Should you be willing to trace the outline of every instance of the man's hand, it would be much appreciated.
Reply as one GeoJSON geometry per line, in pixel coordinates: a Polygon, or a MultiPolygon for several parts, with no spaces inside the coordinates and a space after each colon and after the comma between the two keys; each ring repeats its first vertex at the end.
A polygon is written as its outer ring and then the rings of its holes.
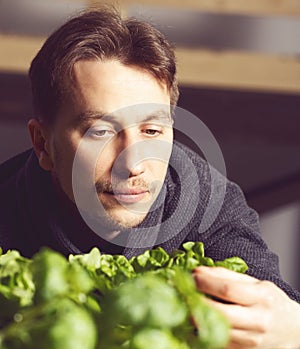
{"type": "Polygon", "coordinates": [[[193,273],[198,289],[207,294],[230,303],[222,303],[215,300],[207,300],[213,305],[226,315],[232,327],[228,349],[246,349],[250,348],[271,349],[300,349],[300,305],[288,297],[284,292],[271,282],[267,281],[260,281],[250,276],[241,274],[219,267],[214,268],[208,267],[197,267],[193,273]]]}

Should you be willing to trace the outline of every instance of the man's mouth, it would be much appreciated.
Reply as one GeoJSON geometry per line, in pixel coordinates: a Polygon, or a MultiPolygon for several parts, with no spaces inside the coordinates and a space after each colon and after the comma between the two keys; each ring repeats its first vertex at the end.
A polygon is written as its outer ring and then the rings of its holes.
{"type": "Polygon", "coordinates": [[[146,197],[149,193],[149,190],[134,188],[130,188],[132,189],[121,190],[117,190],[113,192],[103,192],[113,197],[118,201],[125,204],[128,203],[135,203],[140,201],[146,197]]]}

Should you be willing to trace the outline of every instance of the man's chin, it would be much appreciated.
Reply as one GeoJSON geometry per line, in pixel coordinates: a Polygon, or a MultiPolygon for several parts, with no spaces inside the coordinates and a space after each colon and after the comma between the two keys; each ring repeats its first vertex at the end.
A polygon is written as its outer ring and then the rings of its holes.
{"type": "Polygon", "coordinates": [[[104,212],[101,213],[104,214],[103,220],[108,227],[121,230],[128,229],[136,227],[142,223],[151,209],[153,202],[153,198],[147,200],[135,203],[120,204],[120,202],[110,201],[102,201],[104,212]]]}
{"type": "Polygon", "coordinates": [[[107,227],[120,230],[125,230],[136,227],[143,222],[146,216],[145,214],[141,215],[131,213],[131,214],[126,213],[124,214],[121,213],[119,214],[107,212],[107,216],[104,220],[107,227]]]}

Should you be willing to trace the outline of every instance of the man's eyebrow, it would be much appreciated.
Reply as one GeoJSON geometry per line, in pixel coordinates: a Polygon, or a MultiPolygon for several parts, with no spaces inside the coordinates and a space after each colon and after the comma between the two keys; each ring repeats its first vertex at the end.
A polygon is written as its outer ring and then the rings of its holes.
{"type": "Polygon", "coordinates": [[[84,124],[89,125],[94,122],[101,120],[110,122],[115,124],[118,125],[119,123],[116,117],[112,115],[105,113],[101,111],[94,111],[90,110],[92,111],[86,111],[79,114],[76,118],[76,124],[80,125],[81,124],[86,125],[84,124]]]}
{"type": "Polygon", "coordinates": [[[171,113],[169,113],[163,110],[158,110],[160,111],[155,111],[150,113],[143,118],[140,122],[158,121],[172,121],[171,113]]]}
{"type": "MultiPolygon", "coordinates": [[[[112,122],[119,123],[118,117],[116,115],[112,114],[105,113],[101,111],[94,111],[90,110],[92,111],[86,111],[80,114],[79,114],[77,118],[78,122],[86,122],[100,120],[112,122]]],[[[172,122],[173,120],[170,112],[168,112],[165,110],[155,110],[157,111],[152,111],[142,119],[138,122],[160,121],[165,121],[172,122]]]]}
{"type": "Polygon", "coordinates": [[[100,111],[86,111],[78,115],[76,119],[81,122],[82,121],[89,121],[93,120],[102,119],[106,114],[100,111]]]}

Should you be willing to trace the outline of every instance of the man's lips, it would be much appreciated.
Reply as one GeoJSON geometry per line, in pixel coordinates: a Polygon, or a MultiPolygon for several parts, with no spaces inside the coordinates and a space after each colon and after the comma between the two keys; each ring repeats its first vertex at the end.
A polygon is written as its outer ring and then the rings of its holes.
{"type": "Polygon", "coordinates": [[[103,192],[106,194],[110,195],[116,199],[117,200],[124,203],[134,203],[139,201],[143,199],[149,192],[149,190],[134,188],[130,189],[120,190],[117,190],[113,192],[103,192]]]}

